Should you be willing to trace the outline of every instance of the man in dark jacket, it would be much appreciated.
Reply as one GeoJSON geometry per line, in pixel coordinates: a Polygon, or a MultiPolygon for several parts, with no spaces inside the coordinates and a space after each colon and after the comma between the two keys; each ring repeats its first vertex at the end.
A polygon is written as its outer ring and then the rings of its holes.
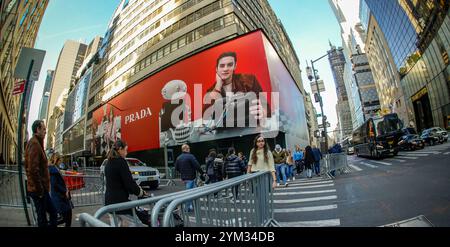
{"type": "Polygon", "coordinates": [[[277,144],[274,151],[272,152],[274,160],[277,176],[277,186],[281,185],[280,184],[280,177],[281,175],[284,183],[284,186],[288,186],[286,174],[286,167],[287,169],[286,160],[287,156],[284,150],[282,150],[281,145],[277,144]]]}
{"type": "MultiPolygon", "coordinates": [[[[186,189],[191,189],[196,187],[195,180],[197,171],[204,177],[204,173],[200,166],[200,165],[195,156],[190,153],[190,147],[186,144],[182,144],[182,154],[177,157],[175,164],[175,168],[181,175],[181,180],[185,183],[186,189]]],[[[188,211],[193,211],[192,202],[187,203],[188,211]]]]}
{"type": "Polygon", "coordinates": [[[36,120],[32,125],[33,136],[27,144],[25,152],[25,167],[27,178],[27,190],[34,203],[39,227],[57,227],[57,212],[53,204],[49,193],[50,191],[50,177],[48,167],[48,161],[44,149],[43,141],[46,134],[46,128],[45,123],[41,120],[36,120]],[[47,219],[46,213],[49,213],[50,217],[50,223],[47,219]]]}
{"type": "Polygon", "coordinates": [[[320,176],[320,161],[322,158],[323,157],[321,151],[314,145],[312,149],[314,158],[314,169],[317,176],[320,176]]]}
{"type": "Polygon", "coordinates": [[[235,153],[235,149],[232,147],[228,149],[228,153],[226,158],[225,159],[224,169],[225,171],[225,175],[228,179],[236,177],[242,175],[246,169],[244,161],[239,158],[235,153]]]}

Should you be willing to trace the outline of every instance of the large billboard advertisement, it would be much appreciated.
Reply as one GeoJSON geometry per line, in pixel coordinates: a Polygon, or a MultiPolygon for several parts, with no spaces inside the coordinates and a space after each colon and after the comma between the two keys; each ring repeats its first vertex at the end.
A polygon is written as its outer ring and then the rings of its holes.
{"type": "Polygon", "coordinates": [[[92,68],[89,68],[85,73],[79,80],[79,81],[68,96],[66,103],[64,119],[64,130],[66,130],[80,119],[84,115],[86,106],[85,108],[88,87],[92,76],[92,68]]]}
{"type": "Polygon", "coordinates": [[[308,137],[304,112],[303,98],[290,75],[262,32],[257,31],[226,42],[185,59],[147,78],[106,103],[94,112],[92,129],[95,137],[92,152],[98,155],[105,155],[114,141],[119,137],[127,142],[129,152],[159,148],[165,145],[169,146],[243,136],[262,132],[269,137],[275,137],[280,129],[292,131],[296,143],[307,143],[308,137]]]}

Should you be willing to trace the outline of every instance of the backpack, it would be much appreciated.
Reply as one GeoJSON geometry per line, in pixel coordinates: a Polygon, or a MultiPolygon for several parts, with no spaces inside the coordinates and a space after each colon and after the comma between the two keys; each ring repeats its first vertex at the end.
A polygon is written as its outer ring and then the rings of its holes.
{"type": "Polygon", "coordinates": [[[211,159],[207,161],[207,175],[209,176],[213,176],[214,174],[214,167],[216,162],[213,161],[215,160],[211,159]]]}

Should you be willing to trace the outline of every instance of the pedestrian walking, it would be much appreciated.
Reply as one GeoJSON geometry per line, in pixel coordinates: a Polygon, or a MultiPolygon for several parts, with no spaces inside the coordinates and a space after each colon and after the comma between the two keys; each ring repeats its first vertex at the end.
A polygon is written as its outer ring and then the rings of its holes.
{"type": "Polygon", "coordinates": [[[292,153],[290,149],[287,149],[286,166],[287,169],[286,170],[288,181],[293,181],[295,180],[294,169],[294,162],[292,153]]]}
{"type": "MultiPolygon", "coordinates": [[[[190,153],[190,148],[188,144],[183,144],[181,148],[183,153],[177,157],[175,164],[175,168],[179,173],[180,171],[181,179],[185,183],[185,188],[188,190],[196,187],[195,181],[196,177],[196,172],[200,173],[203,178],[204,173],[200,166],[200,165],[195,156],[190,153]]],[[[193,211],[193,207],[192,202],[188,202],[185,207],[188,212],[193,211]]]]}
{"type": "Polygon", "coordinates": [[[311,146],[307,146],[305,149],[304,161],[305,163],[306,175],[308,178],[312,178],[312,167],[314,163],[315,162],[314,157],[311,146]]]}
{"type": "Polygon", "coordinates": [[[52,201],[55,207],[58,214],[62,217],[62,221],[57,224],[65,223],[65,227],[70,227],[72,220],[72,214],[73,204],[71,200],[71,196],[70,192],[67,187],[62,175],[58,168],[58,164],[60,164],[61,159],[59,153],[51,153],[49,165],[48,170],[49,168],[51,187],[51,191],[50,193],[52,201]]]}
{"type": "Polygon", "coordinates": [[[314,145],[312,149],[314,158],[314,166],[315,174],[318,176],[320,176],[320,162],[323,157],[321,151],[314,145]]]}
{"type": "Polygon", "coordinates": [[[298,144],[297,144],[293,153],[294,154],[292,154],[296,169],[297,174],[301,174],[301,173],[303,170],[303,156],[304,156],[303,152],[298,144]]]}
{"type": "Polygon", "coordinates": [[[253,147],[250,153],[247,171],[247,173],[251,173],[259,171],[270,171],[272,174],[272,188],[275,188],[276,184],[275,166],[274,163],[273,155],[267,143],[262,135],[258,135],[254,140],[253,147]]]}
{"type": "Polygon", "coordinates": [[[238,152],[238,157],[244,162],[245,168],[244,173],[248,172],[247,171],[248,162],[247,158],[244,154],[243,152],[238,152]]]}
{"type": "Polygon", "coordinates": [[[226,155],[224,166],[225,174],[227,179],[233,178],[242,175],[244,172],[246,167],[245,166],[244,161],[235,154],[235,149],[231,146],[228,150],[227,157],[226,155]]]}
{"type": "Polygon", "coordinates": [[[288,186],[286,174],[286,152],[282,150],[281,145],[277,144],[274,151],[272,152],[274,159],[276,172],[277,186],[280,186],[280,180],[282,177],[284,186],[288,186]]]}
{"type": "Polygon", "coordinates": [[[50,196],[50,177],[48,167],[48,160],[45,153],[43,143],[46,133],[46,128],[45,123],[41,120],[37,120],[33,122],[32,127],[33,137],[28,142],[25,151],[25,167],[27,178],[27,189],[28,195],[32,198],[36,211],[37,219],[39,227],[57,227],[57,213],[50,196]],[[49,215],[49,221],[47,218],[47,212],[49,215]]]}
{"type": "MultiPolygon", "coordinates": [[[[132,194],[138,197],[146,196],[148,194],[134,181],[127,162],[125,159],[127,155],[127,151],[128,147],[125,141],[117,140],[112,146],[107,155],[108,160],[104,170],[106,183],[105,200],[105,205],[120,203],[129,201],[129,195],[132,194]]],[[[143,224],[149,225],[151,223],[147,220],[141,220],[148,217],[148,212],[136,210],[137,215],[143,224]]],[[[115,212],[120,215],[132,215],[133,211],[130,209],[115,212]]]]}
{"type": "Polygon", "coordinates": [[[217,177],[215,176],[214,167],[214,162],[217,156],[216,151],[214,150],[210,150],[208,157],[206,159],[206,174],[208,175],[208,179],[205,184],[209,184],[217,182],[217,177]]]}
{"type": "MultiPolygon", "coordinates": [[[[231,146],[228,150],[228,152],[224,162],[225,178],[229,179],[243,175],[246,168],[243,160],[240,159],[235,153],[235,149],[231,146]]],[[[236,185],[234,191],[235,189],[235,197],[237,197],[239,193],[239,185],[236,185]]]]}
{"type": "Polygon", "coordinates": [[[219,153],[215,159],[214,162],[214,173],[217,179],[217,181],[223,181],[224,177],[225,177],[224,162],[225,157],[224,156],[222,153],[219,153]]]}

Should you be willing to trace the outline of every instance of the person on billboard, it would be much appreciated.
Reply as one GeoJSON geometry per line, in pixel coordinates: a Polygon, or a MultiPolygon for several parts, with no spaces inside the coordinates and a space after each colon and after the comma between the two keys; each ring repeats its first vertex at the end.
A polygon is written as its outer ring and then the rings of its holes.
{"type": "MultiPolygon", "coordinates": [[[[206,101],[212,103],[204,105],[204,110],[206,110],[213,105],[218,100],[225,100],[224,118],[226,116],[227,102],[233,103],[236,99],[238,103],[230,110],[235,110],[239,107],[245,107],[245,126],[249,127],[249,119],[252,115],[260,124],[266,117],[270,117],[270,110],[264,107],[267,106],[266,98],[259,94],[263,92],[262,88],[255,75],[249,74],[239,74],[235,73],[237,65],[237,54],[234,52],[224,52],[218,58],[216,64],[216,82],[207,90],[206,101]],[[251,102],[247,102],[244,97],[248,95],[247,93],[255,93],[257,99],[251,99],[251,102]],[[239,97],[243,97],[244,101],[242,102],[239,97]]],[[[234,126],[227,126],[230,127],[237,127],[238,119],[244,116],[235,116],[234,126]]],[[[222,126],[226,126],[226,121],[224,121],[222,126]]],[[[220,121],[223,119],[217,119],[217,115],[215,119],[220,121]]]]}

